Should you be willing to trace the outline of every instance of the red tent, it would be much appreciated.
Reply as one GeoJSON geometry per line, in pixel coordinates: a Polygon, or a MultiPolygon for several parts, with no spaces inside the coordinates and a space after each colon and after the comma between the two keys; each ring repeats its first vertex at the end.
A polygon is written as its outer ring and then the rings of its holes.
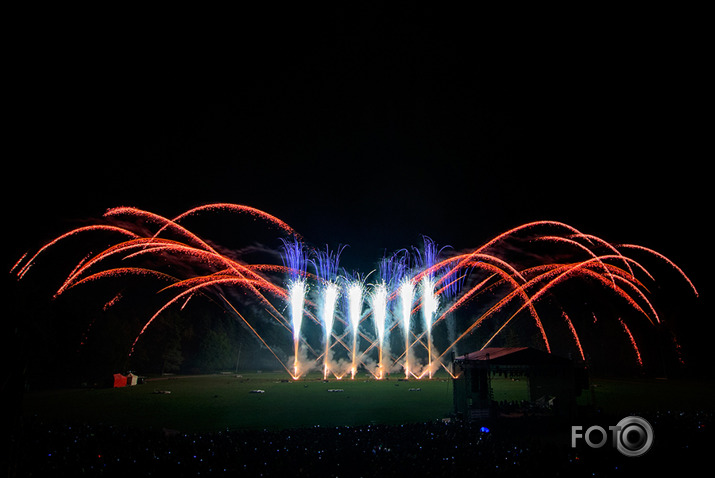
{"type": "Polygon", "coordinates": [[[127,377],[121,374],[116,373],[115,375],[114,373],[114,383],[113,387],[115,388],[119,387],[123,387],[127,386],[127,377]]]}

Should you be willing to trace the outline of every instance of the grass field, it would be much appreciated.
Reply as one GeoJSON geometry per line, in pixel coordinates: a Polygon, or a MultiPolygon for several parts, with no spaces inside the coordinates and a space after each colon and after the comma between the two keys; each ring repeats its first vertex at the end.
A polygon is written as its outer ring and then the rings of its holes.
{"type": "MultiPolygon", "coordinates": [[[[362,379],[324,382],[317,376],[295,382],[282,373],[242,373],[238,378],[235,374],[153,378],[142,385],[116,389],[73,389],[32,392],[25,395],[23,413],[44,419],[195,431],[258,428],[278,429],[311,426],[329,426],[423,422],[447,417],[452,412],[452,383],[447,376],[438,379],[406,382],[394,380],[378,381],[362,379]],[[342,389],[342,392],[328,392],[329,389],[342,389]],[[265,393],[249,393],[253,390],[264,390],[265,393]],[[157,394],[160,389],[171,394],[157,394]]],[[[611,413],[638,411],[712,409],[715,386],[710,381],[616,380],[594,379],[591,393],[587,392],[578,400],[582,403],[590,403],[611,413]]],[[[493,380],[494,400],[521,400],[528,397],[526,381],[493,380]]]]}
{"type": "Polygon", "coordinates": [[[447,378],[425,381],[404,382],[395,380],[378,381],[362,379],[324,382],[316,377],[294,382],[281,373],[243,374],[239,377],[232,375],[210,375],[155,379],[138,386],[115,389],[79,389],[36,392],[25,394],[24,414],[47,418],[139,426],[162,427],[187,431],[198,431],[223,429],[266,428],[270,429],[315,426],[358,425],[376,423],[393,424],[426,421],[448,416],[452,408],[452,384],[447,378]],[[157,390],[170,391],[170,394],[156,394],[157,390]],[[343,392],[328,392],[329,389],[341,389],[343,392]],[[253,390],[264,390],[265,393],[249,393],[253,390]]]}

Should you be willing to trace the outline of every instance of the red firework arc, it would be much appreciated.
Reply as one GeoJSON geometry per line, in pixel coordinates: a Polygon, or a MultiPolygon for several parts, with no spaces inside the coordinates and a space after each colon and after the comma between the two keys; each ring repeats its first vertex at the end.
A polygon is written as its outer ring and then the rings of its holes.
{"type": "MultiPolygon", "coordinates": [[[[551,295],[563,284],[574,281],[590,281],[612,295],[653,326],[661,322],[643,281],[653,281],[654,277],[641,263],[624,254],[631,250],[666,263],[684,279],[697,298],[697,289],[681,269],[662,254],[642,246],[628,244],[614,245],[562,223],[553,221],[534,221],[508,230],[478,248],[437,261],[428,267],[408,272],[410,282],[417,285],[425,277],[434,277],[434,297],[442,307],[425,330],[404,330],[404,350],[393,358],[393,365],[402,364],[408,376],[431,375],[451,350],[488,320],[496,321],[493,332],[482,339],[482,348],[487,346],[520,316],[528,316],[538,330],[544,349],[551,352],[550,328],[565,327],[581,359],[585,359],[585,351],[575,323],[565,310],[560,311],[561,321],[546,324],[537,310],[542,299],[551,295]],[[432,343],[431,328],[440,326],[456,313],[472,316],[462,331],[449,343],[442,344],[440,353],[432,343]],[[421,375],[410,356],[412,347],[425,347],[430,358],[421,375]],[[540,258],[537,263],[522,264],[507,242],[522,240],[519,250],[540,258]],[[559,260],[533,253],[529,247],[547,245],[557,249],[559,260]],[[471,306],[483,297],[498,294],[498,298],[471,314],[471,306]],[[446,297],[451,285],[462,282],[466,284],[455,297],[446,297]]],[[[244,205],[217,203],[193,208],[171,219],[138,208],[122,207],[109,209],[104,216],[105,220],[120,221],[120,225],[100,224],[80,227],[63,234],[44,245],[32,255],[24,254],[9,272],[21,281],[47,251],[73,235],[101,233],[118,238],[117,242],[95,254],[89,254],[73,268],[55,294],[55,298],[89,283],[113,277],[150,277],[162,285],[157,290],[172,296],[142,324],[129,348],[129,355],[156,318],[169,308],[199,294],[217,294],[221,300],[271,352],[289,374],[297,378],[307,370],[299,371],[298,342],[318,360],[323,359],[323,370],[340,378],[346,373],[330,368],[328,361],[337,346],[354,355],[353,374],[356,361],[368,368],[367,351],[378,348],[380,356],[380,371],[373,374],[378,378],[383,377],[382,340],[362,330],[353,332],[368,344],[360,355],[350,345],[348,319],[338,313],[334,319],[344,325],[344,331],[326,330],[325,348],[315,347],[292,328],[292,321],[283,315],[290,297],[284,280],[275,278],[290,272],[286,266],[246,262],[218,251],[216,247],[180,224],[187,217],[217,211],[247,215],[285,234],[299,237],[295,230],[283,221],[263,211],[244,205]],[[240,310],[243,304],[237,299],[229,300],[222,291],[227,288],[239,289],[245,296],[259,303],[276,324],[293,333],[296,341],[295,367],[288,366],[262,337],[257,328],[240,310]],[[145,264],[166,263],[155,259],[170,257],[172,262],[192,266],[167,270],[145,264]],[[111,267],[118,260],[127,265],[111,267]],[[131,220],[143,223],[133,228],[131,220]],[[148,230],[147,224],[155,226],[153,231],[148,230]],[[173,239],[162,237],[170,232],[173,239]]],[[[621,315],[618,322],[634,352],[637,362],[642,365],[642,357],[632,330],[621,315]]],[[[317,303],[306,298],[303,314],[317,325],[321,325],[317,303]]],[[[302,278],[316,285],[313,290],[319,292],[325,282],[301,270],[302,278]]],[[[388,291],[387,302],[394,308],[399,300],[396,287],[388,291]]],[[[385,325],[388,333],[401,325],[396,313],[385,325]]],[[[410,314],[416,314],[424,305],[418,297],[410,314]]],[[[364,322],[372,313],[368,307],[359,321],[364,322]]],[[[105,307],[110,307],[120,295],[115,296],[105,307]]]]}

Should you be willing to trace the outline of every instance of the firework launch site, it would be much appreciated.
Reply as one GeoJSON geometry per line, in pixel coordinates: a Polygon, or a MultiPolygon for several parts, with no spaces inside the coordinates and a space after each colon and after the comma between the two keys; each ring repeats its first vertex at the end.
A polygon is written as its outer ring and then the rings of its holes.
{"type": "Polygon", "coordinates": [[[572,475],[630,469],[629,458],[569,446],[569,427],[581,423],[617,423],[623,415],[645,415],[657,425],[656,449],[637,466],[663,470],[665,456],[694,460],[712,432],[711,382],[694,379],[680,340],[684,312],[698,303],[699,291],[683,270],[661,253],[639,245],[612,243],[557,221],[535,221],[511,228],[476,248],[456,251],[422,236],[421,244],[384,255],[370,272],[349,271],[339,263],[345,246],[314,248],[284,221],[262,210],[241,204],[217,203],[196,207],[170,219],[136,207],[109,208],[100,221],[75,228],[21,256],[9,272],[17,318],[27,317],[15,333],[32,341],[12,343],[17,373],[8,379],[19,400],[10,443],[18,469],[31,474],[120,473],[172,469],[178,474],[245,471],[253,475],[358,476],[379,474],[488,472],[508,475],[557,470],[572,475]],[[219,214],[248,219],[280,240],[278,248],[226,248],[193,232],[191,219],[219,214]],[[590,379],[574,380],[578,369],[593,374],[590,379]]]}
{"type": "Polygon", "coordinates": [[[614,243],[557,221],[536,221],[513,227],[474,249],[454,250],[423,235],[419,244],[386,254],[368,271],[349,270],[340,263],[345,246],[315,248],[285,222],[264,211],[242,204],[216,203],[194,208],[172,218],[132,207],[110,208],[96,223],[81,225],[20,256],[9,273],[19,340],[7,344],[16,365],[8,382],[18,401],[9,445],[19,473],[55,475],[173,472],[176,476],[244,472],[249,475],[348,476],[487,472],[503,475],[554,472],[575,476],[635,469],[631,457],[569,445],[572,425],[617,423],[626,415],[646,416],[658,431],[653,450],[636,463],[639,469],[663,470],[675,458],[697,460],[712,434],[711,382],[695,379],[680,333],[688,330],[686,310],[696,310],[700,293],[685,271],[661,253],[639,245],[614,243]],[[226,222],[249,218],[251,231],[265,231],[279,247],[227,248],[192,231],[218,215],[226,222]],[[576,380],[578,369],[587,378],[576,380]]]}

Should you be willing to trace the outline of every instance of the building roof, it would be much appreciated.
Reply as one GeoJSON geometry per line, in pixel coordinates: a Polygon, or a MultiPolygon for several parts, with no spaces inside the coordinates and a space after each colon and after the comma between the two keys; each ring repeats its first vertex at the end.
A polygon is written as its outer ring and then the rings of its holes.
{"type": "Polygon", "coordinates": [[[477,360],[493,360],[508,355],[528,349],[528,347],[489,347],[478,351],[472,352],[456,358],[458,360],[468,360],[472,361],[477,360]]]}
{"type": "Polygon", "coordinates": [[[497,365],[527,365],[563,363],[571,363],[568,359],[543,351],[534,348],[526,347],[491,347],[456,357],[456,361],[466,361],[470,362],[487,361],[492,364],[497,365]]]}

